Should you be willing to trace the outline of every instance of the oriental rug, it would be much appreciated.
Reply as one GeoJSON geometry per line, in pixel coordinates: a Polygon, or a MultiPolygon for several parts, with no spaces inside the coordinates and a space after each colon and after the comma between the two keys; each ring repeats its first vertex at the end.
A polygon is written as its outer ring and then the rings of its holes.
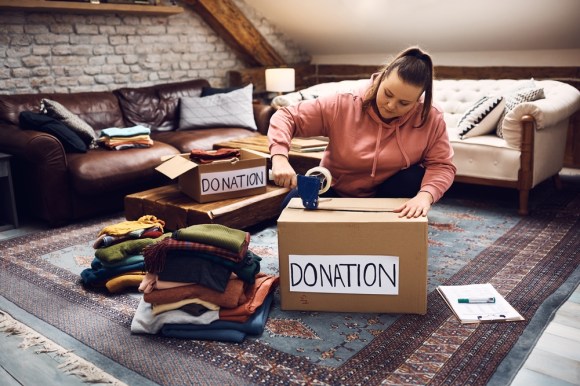
{"type": "MultiPolygon", "coordinates": [[[[111,294],[83,289],[78,273],[89,266],[94,254],[92,244],[102,227],[125,220],[121,215],[110,216],[0,242],[0,295],[21,309],[71,337],[97,354],[102,364],[109,360],[131,374],[115,373],[118,380],[135,379],[135,374],[156,385],[238,385],[271,384],[338,385],[461,384],[508,384],[521,365],[553,313],[580,282],[580,190],[577,184],[565,184],[565,189],[556,192],[550,185],[534,191],[531,214],[523,218],[515,214],[513,195],[502,190],[479,188],[454,188],[429,213],[428,311],[426,315],[302,312],[281,311],[277,292],[263,335],[249,338],[241,344],[173,339],[157,336],[131,335],[129,327],[141,295],[135,293],[111,294]],[[435,289],[437,286],[489,282],[527,319],[523,322],[460,325],[435,289]]],[[[262,271],[276,274],[278,270],[276,226],[274,222],[252,229],[250,249],[262,257],[262,271]]]]}

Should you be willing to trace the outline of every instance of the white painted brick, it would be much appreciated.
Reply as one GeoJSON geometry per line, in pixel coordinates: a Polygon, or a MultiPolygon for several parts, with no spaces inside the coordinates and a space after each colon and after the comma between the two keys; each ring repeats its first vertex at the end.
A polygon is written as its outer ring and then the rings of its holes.
{"type": "Polygon", "coordinates": [[[50,54],[51,53],[51,49],[52,47],[48,45],[37,45],[32,47],[32,54],[40,56],[46,56],[50,54]]]}
{"type": "Polygon", "coordinates": [[[11,77],[10,72],[10,70],[6,68],[0,68],[0,79],[7,79],[11,77]]]}
{"type": "Polygon", "coordinates": [[[110,75],[96,75],[95,78],[96,83],[105,84],[109,84],[114,83],[114,77],[110,75]]]}
{"type": "Polygon", "coordinates": [[[57,77],[55,81],[56,85],[61,86],[74,86],[78,84],[78,78],[76,77],[57,77]]]}
{"type": "Polygon", "coordinates": [[[80,34],[95,35],[99,34],[99,30],[97,25],[76,24],[75,24],[74,28],[75,28],[76,33],[80,34]]]}
{"type": "Polygon", "coordinates": [[[131,66],[125,65],[117,65],[116,67],[117,73],[124,74],[128,74],[131,72],[130,67],[131,66]]]}
{"type": "Polygon", "coordinates": [[[90,86],[94,84],[94,78],[91,76],[87,75],[83,75],[78,77],[78,83],[81,85],[86,86],[90,86]]]}
{"type": "Polygon", "coordinates": [[[28,67],[37,68],[42,68],[44,67],[39,67],[47,64],[44,58],[40,56],[28,56],[22,58],[22,62],[24,66],[28,67]]]}
{"type": "Polygon", "coordinates": [[[50,67],[34,67],[34,68],[32,71],[32,75],[36,77],[43,76],[48,76],[51,74],[51,70],[50,67]]]}
{"type": "Polygon", "coordinates": [[[27,68],[14,68],[12,71],[12,76],[16,78],[27,78],[31,76],[31,70],[27,68]]]}
{"type": "Polygon", "coordinates": [[[109,55],[114,54],[114,47],[106,45],[99,45],[93,47],[93,54],[96,55],[109,55]]]}
{"type": "Polygon", "coordinates": [[[11,38],[10,39],[7,35],[1,39],[0,40],[2,40],[2,44],[8,45],[9,43],[12,47],[19,46],[28,46],[33,43],[34,39],[33,35],[20,34],[22,35],[16,35],[11,38]]]}
{"type": "MultiPolygon", "coordinates": [[[[85,14],[10,12],[10,18],[0,13],[0,93],[45,92],[70,92],[111,90],[121,87],[138,87],[166,81],[205,78],[215,87],[224,86],[226,71],[244,67],[235,53],[191,8],[185,7],[184,13],[170,17],[108,14],[85,14]]],[[[309,58],[241,0],[234,0],[285,59],[290,63],[295,63],[309,58]]]]}

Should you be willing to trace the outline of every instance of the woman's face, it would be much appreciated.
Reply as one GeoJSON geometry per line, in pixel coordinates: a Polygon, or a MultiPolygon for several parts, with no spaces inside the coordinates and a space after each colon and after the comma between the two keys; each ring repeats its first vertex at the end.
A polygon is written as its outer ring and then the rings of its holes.
{"type": "Polygon", "coordinates": [[[402,116],[409,111],[415,106],[423,92],[421,87],[409,84],[404,82],[399,78],[397,70],[393,70],[387,77],[385,77],[379,86],[376,99],[377,108],[380,115],[383,119],[391,119],[402,116]]]}

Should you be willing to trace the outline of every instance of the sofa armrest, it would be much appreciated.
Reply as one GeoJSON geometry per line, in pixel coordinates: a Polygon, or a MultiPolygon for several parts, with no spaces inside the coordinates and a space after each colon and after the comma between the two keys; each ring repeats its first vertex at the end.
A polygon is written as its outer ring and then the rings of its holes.
{"type": "Polygon", "coordinates": [[[60,141],[52,135],[34,130],[23,130],[14,125],[4,124],[0,124],[0,151],[6,152],[18,158],[23,159],[32,164],[36,164],[51,165],[51,167],[58,166],[65,170],[67,166],[66,153],[60,141]]]}
{"type": "Polygon", "coordinates": [[[268,131],[269,126],[271,117],[277,110],[269,105],[254,103],[253,108],[254,116],[258,130],[261,134],[266,135],[268,131]]]}
{"type": "Polygon", "coordinates": [[[51,135],[33,130],[23,130],[14,125],[0,124],[0,151],[14,155],[12,166],[18,205],[34,216],[46,219],[50,225],[60,225],[62,221],[68,219],[71,213],[70,192],[68,178],[68,165],[66,153],[60,141],[51,135]]]}
{"type": "Polygon", "coordinates": [[[580,91],[573,87],[565,83],[556,81],[538,81],[536,86],[544,88],[545,98],[530,102],[524,102],[519,104],[512,110],[505,115],[503,122],[503,137],[509,146],[513,148],[520,149],[522,138],[521,128],[523,119],[527,116],[527,120],[533,120],[535,130],[549,130],[553,127],[558,127],[560,122],[568,120],[580,107],[580,91]]]}
{"type": "Polygon", "coordinates": [[[519,104],[504,117],[504,130],[507,125],[508,131],[511,126],[517,127],[523,116],[530,115],[534,118],[538,130],[552,126],[568,118],[576,112],[580,107],[580,92],[574,87],[566,83],[555,81],[538,81],[536,86],[544,88],[545,98],[530,102],[525,102],[519,104]]]}

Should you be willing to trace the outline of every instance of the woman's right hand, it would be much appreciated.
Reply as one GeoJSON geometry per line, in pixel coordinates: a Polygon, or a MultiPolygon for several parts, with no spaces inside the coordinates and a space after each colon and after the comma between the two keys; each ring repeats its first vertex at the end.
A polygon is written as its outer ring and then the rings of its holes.
{"type": "Polygon", "coordinates": [[[289,188],[295,188],[297,185],[297,177],[295,171],[290,164],[288,158],[282,155],[277,154],[271,157],[272,165],[272,175],[274,183],[278,186],[289,188]]]}

